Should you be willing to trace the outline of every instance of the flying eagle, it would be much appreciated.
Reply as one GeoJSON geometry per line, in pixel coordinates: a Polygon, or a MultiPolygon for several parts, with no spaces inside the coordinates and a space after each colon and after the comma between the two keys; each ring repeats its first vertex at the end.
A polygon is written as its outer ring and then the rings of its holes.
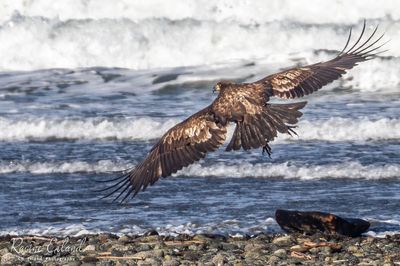
{"type": "Polygon", "coordinates": [[[225,151],[242,149],[246,150],[260,148],[270,156],[271,152],[269,144],[279,133],[296,134],[293,129],[303,113],[299,111],[305,106],[307,102],[301,102],[285,104],[268,104],[269,99],[274,96],[286,99],[298,98],[312,93],[339,78],[349,70],[361,62],[375,58],[378,54],[377,50],[384,44],[377,46],[384,34],[372,41],[378,26],[365,41],[361,41],[365,31],[366,25],[365,20],[362,31],[355,44],[346,50],[351,39],[351,28],[345,47],[334,59],[302,67],[295,67],[266,77],[252,83],[245,83],[239,84],[228,81],[220,81],[212,89],[219,93],[215,100],[208,106],[168,130],[151,149],[144,160],[134,168],[111,180],[116,183],[101,191],[108,191],[107,197],[117,193],[115,200],[121,199],[121,203],[130,195],[134,196],[141,190],[145,190],[149,185],[153,185],[160,177],[167,177],[181,169],[205,157],[208,152],[213,152],[223,145],[226,139],[228,123],[234,123],[235,127],[233,135],[225,151]]]}

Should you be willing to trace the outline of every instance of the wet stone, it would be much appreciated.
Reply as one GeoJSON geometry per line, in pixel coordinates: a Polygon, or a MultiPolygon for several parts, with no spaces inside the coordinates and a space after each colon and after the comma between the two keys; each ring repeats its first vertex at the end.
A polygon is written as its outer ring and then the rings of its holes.
{"type": "Polygon", "coordinates": [[[180,264],[180,262],[176,259],[172,259],[168,260],[164,260],[162,264],[164,266],[179,266],[180,264]]]}
{"type": "MultiPolygon", "coordinates": [[[[132,236],[129,242],[121,242],[119,238],[113,237],[107,240],[95,240],[96,236],[87,236],[93,244],[85,243],[84,249],[76,254],[70,254],[65,257],[76,259],[76,264],[85,263],[95,265],[224,265],[355,265],[396,265],[400,260],[400,237],[377,238],[365,237],[350,238],[338,235],[325,235],[320,233],[312,235],[293,234],[289,235],[275,234],[267,234],[246,238],[224,237],[218,236],[212,237],[208,235],[167,237],[156,236],[156,241],[149,242],[147,238],[142,236],[132,236]]],[[[13,262],[14,256],[10,251],[10,242],[0,242],[4,250],[1,260],[2,264],[15,265],[27,265],[29,259],[34,262],[34,257],[26,257],[24,263],[13,262]]],[[[32,241],[34,245],[41,246],[44,242],[32,241]]],[[[46,266],[58,265],[53,261],[45,264],[46,266]]],[[[55,254],[46,254],[51,259],[57,258],[55,254]]],[[[71,238],[71,243],[78,243],[77,239],[71,238]]]]}
{"type": "Polygon", "coordinates": [[[94,252],[96,250],[96,246],[94,245],[89,245],[85,247],[82,251],[87,253],[90,252],[94,252]]]}
{"type": "Polygon", "coordinates": [[[281,260],[280,257],[274,255],[270,257],[268,261],[269,264],[273,264],[281,260]]]}
{"type": "Polygon", "coordinates": [[[288,234],[287,236],[283,236],[275,238],[272,242],[272,243],[276,245],[281,246],[289,245],[292,241],[290,236],[288,234]]]}
{"type": "Polygon", "coordinates": [[[125,235],[123,235],[119,237],[118,240],[120,242],[127,242],[131,241],[131,238],[125,235]]]}
{"type": "Polygon", "coordinates": [[[212,261],[214,264],[219,266],[220,265],[222,266],[226,261],[225,255],[224,257],[222,254],[218,254],[214,256],[212,260],[212,261]]]}
{"type": "Polygon", "coordinates": [[[273,254],[278,257],[281,258],[285,258],[287,254],[286,250],[284,249],[279,249],[275,251],[274,252],[273,254]]]}
{"type": "Polygon", "coordinates": [[[145,234],[144,232],[144,236],[158,236],[159,235],[157,231],[155,230],[151,230],[147,231],[145,234]]]}
{"type": "Polygon", "coordinates": [[[17,263],[18,261],[18,256],[11,253],[5,253],[1,258],[1,265],[13,265],[17,263]]]}
{"type": "Polygon", "coordinates": [[[194,261],[198,260],[200,256],[200,254],[193,252],[186,252],[183,256],[183,257],[185,260],[194,261]]]}
{"type": "Polygon", "coordinates": [[[320,254],[325,255],[330,255],[332,252],[332,248],[328,246],[329,247],[321,247],[320,250],[320,254]]]}

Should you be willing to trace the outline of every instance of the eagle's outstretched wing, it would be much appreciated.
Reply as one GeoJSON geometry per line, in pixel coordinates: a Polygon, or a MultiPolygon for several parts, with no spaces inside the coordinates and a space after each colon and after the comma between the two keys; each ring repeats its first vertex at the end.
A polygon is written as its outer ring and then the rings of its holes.
{"type": "Polygon", "coordinates": [[[170,129],[153,147],[145,159],[130,171],[113,180],[115,184],[103,190],[110,192],[105,197],[118,194],[115,200],[122,199],[123,202],[129,195],[135,196],[141,189],[145,190],[148,185],[152,185],[161,177],[166,177],[191,164],[205,157],[206,153],[214,151],[223,144],[226,138],[226,127],[216,123],[209,107],[207,107],[170,129]]]}
{"type": "Polygon", "coordinates": [[[346,44],[343,50],[334,59],[302,67],[296,67],[266,77],[256,82],[257,84],[261,84],[269,91],[269,95],[287,99],[290,98],[296,98],[313,93],[329,83],[330,83],[342,76],[348,70],[354,67],[360,62],[366,61],[374,58],[379,53],[375,52],[385,44],[377,45],[378,42],[383,38],[384,34],[383,34],[374,41],[373,37],[377,31],[378,27],[376,27],[372,34],[364,41],[362,41],[366,26],[365,20],[361,34],[353,46],[346,51],[347,48],[351,39],[351,30],[346,44]]]}
{"type": "Polygon", "coordinates": [[[270,154],[271,150],[267,143],[277,136],[278,132],[291,134],[293,126],[301,115],[300,109],[304,107],[306,102],[283,104],[268,104],[270,96],[276,96],[284,98],[293,98],[300,97],[313,92],[338,78],[358,63],[376,57],[376,52],[382,45],[375,47],[378,42],[382,39],[383,35],[374,41],[371,41],[377,30],[377,27],[368,39],[358,46],[365,31],[365,21],[362,32],[354,45],[345,52],[351,38],[351,31],[345,47],[336,58],[329,61],[303,67],[293,68],[267,77],[254,83],[242,84],[236,84],[228,82],[221,82],[217,84],[220,92],[216,100],[208,107],[195,114],[172,128],[164,135],[150,151],[146,158],[133,169],[112,181],[117,182],[105,190],[110,192],[106,197],[118,193],[116,200],[120,199],[124,200],[130,195],[135,195],[140,191],[153,184],[161,177],[166,177],[188,165],[205,157],[206,153],[218,149],[224,142],[226,138],[226,126],[230,121],[237,124],[231,140],[226,149],[229,150],[248,149],[261,147],[270,154]]]}

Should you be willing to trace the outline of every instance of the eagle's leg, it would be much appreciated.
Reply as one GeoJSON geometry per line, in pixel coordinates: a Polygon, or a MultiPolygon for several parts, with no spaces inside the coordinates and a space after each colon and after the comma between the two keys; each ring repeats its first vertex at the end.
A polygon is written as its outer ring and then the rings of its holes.
{"type": "Polygon", "coordinates": [[[298,127],[296,126],[291,126],[287,125],[288,130],[287,133],[291,136],[293,137],[292,133],[293,134],[297,136],[299,135],[292,129],[298,127]]]}
{"type": "Polygon", "coordinates": [[[269,158],[271,158],[272,150],[267,141],[264,147],[263,145],[262,151],[262,155],[264,155],[266,153],[268,154],[269,158]]]}

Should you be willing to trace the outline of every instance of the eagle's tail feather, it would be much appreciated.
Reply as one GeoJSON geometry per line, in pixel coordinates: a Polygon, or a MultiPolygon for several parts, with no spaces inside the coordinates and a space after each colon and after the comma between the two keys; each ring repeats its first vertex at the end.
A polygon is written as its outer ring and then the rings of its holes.
{"type": "MultiPolygon", "coordinates": [[[[305,106],[307,102],[305,100],[304,102],[300,102],[288,104],[273,104],[267,105],[268,111],[267,110],[267,115],[271,117],[275,117],[281,120],[281,122],[293,125],[297,123],[299,118],[302,116],[302,112],[298,111],[301,109],[305,106]]],[[[282,133],[287,133],[285,130],[284,132],[278,131],[282,133]]]]}
{"type": "Polygon", "coordinates": [[[231,140],[226,149],[227,151],[234,150],[238,150],[242,148],[245,150],[262,147],[269,151],[271,151],[267,143],[271,141],[277,136],[277,133],[297,134],[293,129],[298,121],[298,118],[302,116],[302,114],[299,110],[305,106],[307,102],[297,102],[299,103],[281,104],[268,104],[265,109],[261,114],[244,117],[243,121],[238,121],[231,140]]]}

